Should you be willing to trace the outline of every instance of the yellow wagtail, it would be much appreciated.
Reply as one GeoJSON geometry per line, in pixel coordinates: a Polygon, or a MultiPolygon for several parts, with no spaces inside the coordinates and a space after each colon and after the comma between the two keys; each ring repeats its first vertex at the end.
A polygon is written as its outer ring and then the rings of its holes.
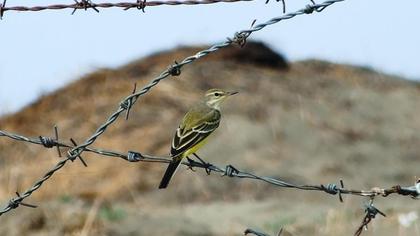
{"type": "Polygon", "coordinates": [[[237,93],[238,92],[228,92],[221,89],[210,89],[205,94],[204,99],[194,106],[187,112],[177,130],[173,139],[170,152],[172,159],[168,166],[159,186],[159,189],[166,188],[170,180],[180,165],[183,158],[195,153],[200,148],[205,144],[208,137],[219,125],[221,117],[220,106],[226,98],[237,93]]]}

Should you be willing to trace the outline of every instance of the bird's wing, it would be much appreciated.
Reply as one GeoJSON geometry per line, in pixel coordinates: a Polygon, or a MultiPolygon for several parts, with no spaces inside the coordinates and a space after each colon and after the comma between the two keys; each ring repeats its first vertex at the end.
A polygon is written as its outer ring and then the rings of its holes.
{"type": "Polygon", "coordinates": [[[178,128],[175,134],[172,142],[171,151],[171,156],[176,157],[193,147],[202,141],[207,137],[219,126],[220,118],[220,112],[217,110],[212,110],[206,114],[206,115],[195,121],[193,125],[185,125],[181,124],[178,128]]]}

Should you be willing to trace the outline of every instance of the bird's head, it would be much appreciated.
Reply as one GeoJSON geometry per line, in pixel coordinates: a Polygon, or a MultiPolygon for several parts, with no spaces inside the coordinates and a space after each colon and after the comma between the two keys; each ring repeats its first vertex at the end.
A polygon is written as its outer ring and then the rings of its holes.
{"type": "Polygon", "coordinates": [[[215,109],[220,109],[220,106],[226,98],[238,93],[239,92],[227,91],[226,91],[222,89],[209,89],[205,94],[205,100],[207,105],[215,109]]]}

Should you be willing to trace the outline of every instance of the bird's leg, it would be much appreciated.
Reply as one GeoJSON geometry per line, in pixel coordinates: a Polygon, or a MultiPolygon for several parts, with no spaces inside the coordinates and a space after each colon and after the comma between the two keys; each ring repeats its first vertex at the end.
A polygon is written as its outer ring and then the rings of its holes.
{"type": "Polygon", "coordinates": [[[210,167],[213,166],[209,163],[204,161],[195,153],[192,154],[203,164],[203,165],[207,174],[210,175],[211,171],[210,167]]]}
{"type": "Polygon", "coordinates": [[[188,169],[189,169],[194,172],[197,170],[193,169],[193,167],[194,161],[187,156],[186,158],[189,164],[188,169]]]}

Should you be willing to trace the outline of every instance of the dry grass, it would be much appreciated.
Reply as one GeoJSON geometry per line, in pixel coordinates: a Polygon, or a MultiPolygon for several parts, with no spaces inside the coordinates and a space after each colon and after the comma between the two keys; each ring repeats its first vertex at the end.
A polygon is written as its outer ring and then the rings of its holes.
{"type": "MultiPolygon", "coordinates": [[[[223,51],[184,69],[181,76],[163,82],[134,106],[129,121],[118,120],[94,145],[124,152],[134,150],[163,155],[167,153],[174,130],[183,113],[209,87],[221,87],[239,90],[241,94],[226,104],[221,128],[200,154],[218,165],[230,164],[262,174],[305,183],[328,183],[343,178],[348,186],[365,189],[378,185],[388,187],[397,184],[411,184],[418,172],[420,129],[419,117],[420,85],[366,69],[312,60],[287,65],[282,58],[260,44],[250,44],[249,48],[242,51],[234,48],[223,51]]],[[[343,206],[336,198],[318,193],[303,193],[291,190],[284,190],[251,181],[240,181],[197,173],[181,169],[168,190],[158,191],[156,187],[166,166],[140,163],[135,164],[88,154],[83,154],[89,165],[87,169],[77,162],[67,165],[27,201],[41,206],[38,210],[20,208],[2,217],[1,235],[238,235],[247,227],[255,227],[274,234],[281,226],[294,235],[352,235],[362,218],[362,198],[347,198],[343,206]]],[[[71,137],[80,142],[92,133],[116,107],[119,101],[131,91],[134,82],[143,85],[175,59],[189,55],[199,48],[183,48],[169,52],[163,52],[114,70],[104,69],[86,76],[64,88],[41,98],[21,111],[0,119],[0,129],[32,136],[51,135],[54,123],[59,126],[62,139],[67,140],[71,137]]],[[[18,190],[24,190],[58,161],[54,150],[49,150],[0,138],[0,198],[4,203],[18,190]]],[[[365,235],[419,235],[417,222],[405,228],[398,221],[399,215],[419,210],[416,202],[395,197],[378,201],[377,205],[389,215],[386,219],[377,218],[365,235]]]]}

